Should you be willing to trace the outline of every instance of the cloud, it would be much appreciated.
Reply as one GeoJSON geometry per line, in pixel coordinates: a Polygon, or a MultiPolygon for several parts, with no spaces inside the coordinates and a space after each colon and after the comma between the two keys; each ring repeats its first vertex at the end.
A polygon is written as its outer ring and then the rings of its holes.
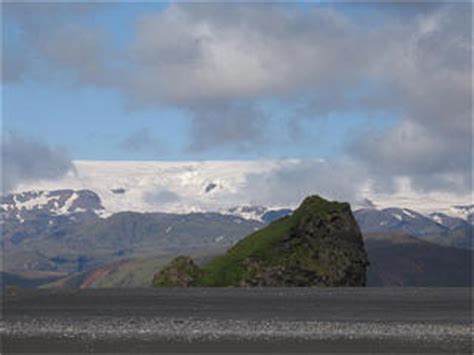
{"type": "Polygon", "coordinates": [[[400,117],[398,124],[388,130],[380,132],[368,131],[365,135],[356,138],[350,150],[353,157],[367,166],[369,170],[382,188],[387,188],[397,176],[409,176],[414,187],[424,190],[445,190],[467,193],[472,191],[472,51],[471,24],[472,7],[468,4],[461,4],[454,6],[444,7],[426,16],[419,16],[412,26],[403,31],[398,30],[400,41],[391,41],[386,47],[385,53],[380,60],[380,67],[375,69],[380,77],[385,76],[391,87],[390,106],[396,106],[400,117]]]}
{"type": "Polygon", "coordinates": [[[144,199],[148,203],[154,205],[167,205],[176,203],[180,201],[181,199],[179,195],[174,192],[170,190],[164,189],[147,194],[144,199]]]}
{"type": "Polygon", "coordinates": [[[143,128],[129,134],[125,139],[119,142],[118,147],[123,150],[130,152],[154,151],[158,152],[161,148],[162,143],[155,137],[151,134],[149,128],[143,128]]]}
{"type": "Polygon", "coordinates": [[[192,137],[192,142],[189,148],[193,150],[201,151],[217,147],[236,147],[243,150],[255,149],[258,144],[263,144],[265,140],[265,130],[266,118],[264,113],[253,105],[244,104],[224,105],[213,105],[211,108],[207,107],[198,107],[192,111],[191,129],[192,137]]]}
{"type": "Polygon", "coordinates": [[[358,205],[363,208],[376,209],[377,207],[377,205],[371,200],[367,198],[364,198],[358,202],[358,205]]]}
{"type": "Polygon", "coordinates": [[[452,192],[465,193],[471,191],[472,161],[472,142],[470,137],[461,138],[463,133],[449,140],[442,132],[432,131],[409,120],[405,120],[391,130],[384,132],[374,132],[358,138],[352,145],[351,155],[355,160],[367,167],[371,177],[375,182],[375,190],[394,190],[396,186],[396,178],[402,176],[409,176],[413,186],[418,189],[429,191],[434,190],[447,190],[452,192]]]}
{"type": "Polygon", "coordinates": [[[19,81],[25,72],[27,64],[24,57],[22,57],[20,53],[7,51],[2,55],[1,62],[2,62],[0,76],[0,80],[5,83],[14,82],[19,81]]]}
{"type": "Polygon", "coordinates": [[[100,30],[95,28],[91,29],[75,25],[67,25],[58,31],[43,37],[37,45],[39,50],[48,61],[49,65],[67,70],[72,70],[75,76],[75,80],[86,84],[105,85],[109,84],[112,79],[109,75],[109,68],[106,64],[106,53],[105,36],[100,30]]]}
{"type": "Polygon", "coordinates": [[[329,199],[349,201],[353,203],[359,200],[362,189],[367,180],[366,172],[359,166],[348,160],[328,161],[309,159],[303,160],[284,160],[274,169],[265,173],[249,174],[246,178],[246,183],[243,192],[246,196],[255,196],[254,204],[270,206],[279,204],[283,206],[295,206],[308,195],[317,194],[329,199]]]}
{"type": "Polygon", "coordinates": [[[2,194],[9,192],[21,183],[39,180],[52,180],[60,178],[70,171],[74,170],[73,164],[68,156],[63,150],[50,147],[46,144],[40,141],[23,137],[13,133],[7,133],[2,136],[1,152],[2,166],[2,173],[1,180],[2,194]]]}
{"type": "Polygon", "coordinates": [[[192,105],[246,99],[270,95],[285,95],[312,87],[316,84],[324,85],[335,80],[350,81],[355,68],[363,67],[367,61],[367,54],[359,50],[357,41],[362,33],[344,17],[330,9],[322,8],[305,15],[294,10],[270,5],[234,5],[187,4],[183,5],[172,5],[164,11],[142,17],[137,22],[137,34],[131,46],[131,57],[136,69],[130,82],[131,96],[138,104],[155,104],[159,102],[169,102],[181,105],[192,105]],[[352,69],[343,64],[347,51],[354,52],[351,59],[352,69]]]}
{"type": "MultiPolygon", "coordinates": [[[[440,6],[395,4],[388,7],[374,7],[374,11],[384,11],[384,21],[370,26],[359,23],[345,12],[351,5],[340,4],[330,7],[317,7],[304,13],[294,9],[265,4],[224,6],[201,4],[171,6],[162,12],[138,19],[136,38],[131,48],[137,72],[132,73],[133,95],[128,95],[138,106],[166,102],[190,107],[193,112],[192,127],[194,146],[205,148],[220,147],[242,141],[241,147],[259,146],[265,133],[265,116],[257,115],[251,109],[260,98],[273,97],[285,102],[300,102],[307,115],[316,119],[331,113],[383,114],[398,117],[398,122],[387,130],[379,132],[368,130],[361,136],[355,136],[346,156],[362,165],[379,185],[389,189],[398,176],[409,176],[416,187],[428,190],[456,189],[460,192],[470,191],[472,163],[470,159],[472,150],[472,63],[471,4],[458,3],[440,6]],[[228,108],[240,101],[249,102],[247,112],[229,114],[228,108]],[[413,11],[411,17],[392,16],[399,11],[413,11]]],[[[290,123],[300,120],[296,114],[290,123]]]]}
{"type": "MultiPolygon", "coordinates": [[[[75,24],[83,18],[92,15],[106,4],[90,3],[32,3],[24,2],[14,3],[10,2],[2,5],[5,28],[3,35],[5,59],[2,64],[2,80],[6,82],[14,82],[22,79],[24,75],[37,79],[48,80],[56,78],[58,71],[64,70],[68,71],[74,81],[83,84],[104,84],[114,77],[109,75],[108,67],[105,63],[105,55],[109,49],[105,38],[105,34],[99,26],[91,25],[87,26],[75,24]],[[49,70],[49,75],[44,73],[49,70]]],[[[106,58],[111,63],[110,58],[106,58]]]]}
{"type": "MultiPolygon", "coordinates": [[[[343,16],[330,9],[317,9],[305,15],[294,9],[265,4],[237,5],[180,4],[169,6],[166,10],[141,17],[137,21],[136,35],[130,46],[131,69],[124,77],[121,88],[132,107],[143,107],[161,105],[177,105],[186,109],[190,114],[191,149],[203,150],[216,148],[255,149],[266,143],[265,137],[268,118],[256,108],[259,99],[269,97],[292,100],[306,92],[336,98],[341,86],[353,87],[358,78],[354,78],[354,73],[363,77],[362,68],[366,68],[370,54],[359,49],[359,43],[364,33],[343,16]],[[345,65],[347,51],[353,53],[350,66],[345,65]]],[[[334,105],[326,110],[334,110],[334,105]]]]}
{"type": "MultiPolygon", "coordinates": [[[[339,3],[326,6],[308,6],[303,12],[299,7],[274,4],[221,4],[183,3],[169,5],[165,9],[136,17],[134,34],[119,52],[103,51],[104,36],[102,32],[75,27],[68,21],[52,28],[29,14],[20,16],[27,29],[38,29],[41,46],[33,45],[32,50],[39,52],[50,65],[75,71],[82,84],[112,87],[122,93],[129,108],[176,106],[188,112],[192,141],[189,148],[199,151],[224,148],[255,149],[265,144],[276,144],[267,135],[268,117],[258,110],[260,101],[270,98],[285,104],[297,106],[299,111],[288,120],[290,127],[297,127],[301,117],[316,119],[332,114],[348,117],[350,113],[397,117],[397,123],[383,131],[366,130],[361,136],[355,136],[343,159],[337,158],[332,164],[349,171],[356,165],[381,188],[392,189],[396,178],[407,175],[417,188],[428,190],[453,190],[464,193],[472,190],[472,56],[472,3],[435,4],[361,4],[339,3]],[[370,16],[360,15],[362,5],[370,16]]],[[[316,172],[309,168],[300,168],[307,173],[329,174],[343,187],[347,183],[343,177],[332,176],[330,171],[316,172]]],[[[285,173],[281,172],[276,179],[284,179],[285,173]]],[[[304,180],[303,186],[313,186],[304,180]]]]}

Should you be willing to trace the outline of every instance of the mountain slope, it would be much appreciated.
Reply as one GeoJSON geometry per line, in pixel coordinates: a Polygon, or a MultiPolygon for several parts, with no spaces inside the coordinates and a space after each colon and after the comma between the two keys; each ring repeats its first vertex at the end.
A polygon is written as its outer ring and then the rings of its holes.
{"type": "Polygon", "coordinates": [[[368,208],[355,211],[354,215],[364,235],[376,233],[397,234],[406,234],[411,235],[423,240],[445,246],[449,246],[467,249],[473,249],[473,225],[466,220],[455,217],[451,217],[442,213],[436,213],[426,216],[412,210],[396,208],[389,208],[380,210],[372,208],[368,208]]]}
{"type": "MultiPolygon", "coordinates": [[[[54,223],[44,222],[43,218],[27,220],[18,224],[9,224],[3,233],[4,242],[2,257],[4,269],[12,271],[27,270],[78,272],[90,270],[100,265],[121,259],[162,254],[175,254],[213,247],[229,247],[248,234],[263,226],[261,222],[247,220],[234,216],[209,213],[197,213],[182,215],[154,213],[121,212],[104,219],[98,218],[83,220],[73,220],[65,216],[54,217],[65,219],[54,223]]],[[[47,216],[48,221],[53,216],[47,216]]]]}
{"type": "Polygon", "coordinates": [[[472,251],[436,245],[407,235],[393,234],[367,234],[365,238],[365,244],[369,257],[370,265],[368,269],[368,286],[404,286],[437,287],[459,286],[468,287],[472,286],[472,262],[474,255],[472,251]]]}
{"type": "Polygon", "coordinates": [[[463,219],[458,217],[453,217],[443,213],[438,212],[432,213],[428,216],[438,223],[452,230],[460,228],[464,228],[470,225],[469,221],[467,219],[463,219]]]}
{"type": "Polygon", "coordinates": [[[415,211],[407,209],[395,208],[387,208],[382,210],[372,209],[361,209],[354,212],[355,217],[358,222],[361,229],[366,233],[391,232],[402,232],[418,236],[428,235],[445,232],[448,228],[438,223],[434,220],[415,211]]]}

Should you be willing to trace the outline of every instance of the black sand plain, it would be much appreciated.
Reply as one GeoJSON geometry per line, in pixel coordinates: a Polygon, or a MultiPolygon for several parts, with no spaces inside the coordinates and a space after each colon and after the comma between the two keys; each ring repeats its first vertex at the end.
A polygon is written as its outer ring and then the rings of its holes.
{"type": "Polygon", "coordinates": [[[265,353],[280,354],[303,353],[461,353],[469,354],[473,353],[472,316],[472,288],[219,288],[191,288],[187,289],[115,289],[55,290],[5,290],[2,296],[3,312],[0,327],[2,338],[2,354],[19,353],[151,353],[236,354],[265,353]]]}

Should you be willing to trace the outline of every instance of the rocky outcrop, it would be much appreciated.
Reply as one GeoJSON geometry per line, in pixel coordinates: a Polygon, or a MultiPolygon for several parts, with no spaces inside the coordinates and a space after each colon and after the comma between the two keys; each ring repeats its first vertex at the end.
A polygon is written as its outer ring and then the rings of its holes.
{"type": "Polygon", "coordinates": [[[243,239],[225,254],[215,259],[200,270],[190,259],[176,259],[155,276],[154,285],[167,287],[186,286],[267,286],[279,287],[284,286],[365,286],[368,261],[361,233],[348,204],[328,201],[318,196],[312,196],[305,199],[299,208],[291,215],[275,221],[265,228],[243,239]]]}

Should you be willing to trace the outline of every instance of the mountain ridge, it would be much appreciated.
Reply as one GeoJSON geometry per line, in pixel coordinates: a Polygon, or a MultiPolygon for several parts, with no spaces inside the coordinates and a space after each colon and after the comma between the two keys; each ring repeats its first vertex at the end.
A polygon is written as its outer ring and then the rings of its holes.
{"type": "MultiPolygon", "coordinates": [[[[4,219],[15,219],[22,221],[32,213],[46,213],[57,216],[85,212],[91,212],[102,218],[108,217],[116,213],[106,210],[98,193],[88,189],[61,189],[59,190],[33,190],[7,194],[0,197],[0,212],[4,219]]],[[[179,213],[175,212],[151,210],[147,211],[125,210],[118,212],[159,213],[175,214],[204,213],[213,213],[233,215],[249,220],[254,220],[267,223],[292,212],[293,208],[286,206],[268,206],[243,204],[223,209],[196,209],[188,208],[179,213]]],[[[459,223],[467,222],[474,225],[474,205],[454,205],[449,208],[452,212],[451,214],[435,210],[429,213],[421,213],[412,209],[399,207],[391,207],[381,208],[369,207],[355,208],[353,212],[370,211],[391,214],[394,219],[396,215],[403,218],[410,214],[415,215],[419,218],[426,218],[435,223],[449,227],[455,220],[459,223]]],[[[128,193],[124,188],[111,188],[110,193],[121,195],[128,193]]]]}

